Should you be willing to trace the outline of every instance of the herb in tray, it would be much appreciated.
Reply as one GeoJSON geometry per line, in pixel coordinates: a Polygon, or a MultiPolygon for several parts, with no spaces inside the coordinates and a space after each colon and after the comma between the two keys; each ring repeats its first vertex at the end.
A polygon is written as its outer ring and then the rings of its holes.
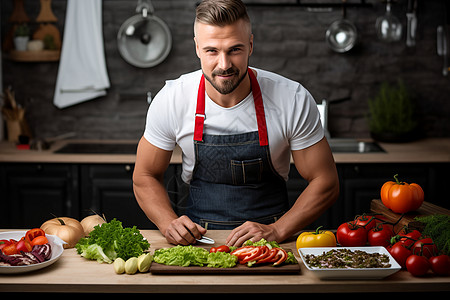
{"type": "Polygon", "coordinates": [[[380,253],[370,253],[360,250],[352,251],[348,249],[334,249],[318,255],[309,254],[305,256],[306,263],[311,267],[316,268],[387,268],[391,267],[388,256],[380,253]]]}

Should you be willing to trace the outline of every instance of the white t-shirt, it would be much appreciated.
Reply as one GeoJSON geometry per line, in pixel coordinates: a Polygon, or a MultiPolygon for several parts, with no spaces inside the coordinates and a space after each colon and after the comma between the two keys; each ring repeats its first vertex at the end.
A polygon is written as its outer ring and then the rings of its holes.
{"type": "MultiPolygon", "coordinates": [[[[305,88],[300,84],[276,74],[263,70],[252,68],[257,71],[257,79],[261,89],[265,113],[271,157],[275,170],[287,181],[290,167],[290,151],[304,149],[320,141],[324,136],[324,132],[315,100],[305,88]]],[[[148,111],[144,136],[148,142],[159,148],[170,151],[178,144],[182,151],[182,178],[186,183],[190,182],[195,161],[193,138],[195,112],[198,89],[202,72],[198,70],[184,75],[175,80],[168,80],[152,101],[148,111]]],[[[205,111],[204,134],[219,135],[239,134],[258,130],[252,93],[236,105],[229,108],[222,107],[214,102],[206,95],[205,100],[205,111]]]]}

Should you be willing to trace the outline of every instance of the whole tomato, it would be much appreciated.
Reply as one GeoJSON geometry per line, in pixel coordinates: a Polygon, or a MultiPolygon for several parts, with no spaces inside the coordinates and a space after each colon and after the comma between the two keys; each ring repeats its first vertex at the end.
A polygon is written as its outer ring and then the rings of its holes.
{"type": "Polygon", "coordinates": [[[414,276],[422,276],[426,274],[430,268],[430,264],[427,258],[423,256],[413,254],[409,256],[406,260],[405,264],[408,271],[414,276]]]}
{"type": "Polygon", "coordinates": [[[412,250],[413,254],[422,255],[426,257],[427,258],[429,258],[436,255],[438,252],[437,246],[436,246],[431,238],[422,238],[424,239],[417,240],[414,244],[412,248],[412,250]]]}
{"type": "Polygon", "coordinates": [[[406,233],[404,232],[399,234],[400,238],[400,241],[404,243],[408,247],[412,245],[421,237],[421,233],[417,230],[413,230],[413,231],[406,233]]]}
{"type": "Polygon", "coordinates": [[[397,173],[394,177],[395,181],[389,181],[383,184],[380,195],[382,201],[385,206],[391,210],[396,213],[405,213],[417,210],[422,204],[424,200],[424,191],[418,184],[414,183],[409,184],[405,182],[401,182],[397,179],[398,175],[397,173]]]}
{"type": "Polygon", "coordinates": [[[448,255],[442,254],[443,255],[434,256],[429,259],[429,261],[432,271],[436,274],[442,276],[446,276],[450,274],[450,258],[448,255]]]}
{"type": "Polygon", "coordinates": [[[355,224],[363,227],[368,231],[374,227],[376,226],[376,218],[373,216],[362,214],[364,215],[358,216],[355,219],[355,224]]]}
{"type": "Polygon", "coordinates": [[[405,246],[402,242],[396,242],[392,247],[388,248],[388,250],[391,255],[403,269],[404,268],[406,267],[406,260],[411,254],[412,256],[412,251],[405,246]]]}
{"type": "Polygon", "coordinates": [[[368,231],[368,241],[369,245],[374,246],[379,246],[388,247],[390,244],[391,237],[394,236],[393,228],[392,224],[380,223],[368,231]]]}
{"type": "Polygon", "coordinates": [[[336,235],[338,241],[341,246],[348,247],[365,246],[367,242],[367,232],[365,228],[355,224],[355,222],[347,222],[340,225],[337,230],[336,235]]]}

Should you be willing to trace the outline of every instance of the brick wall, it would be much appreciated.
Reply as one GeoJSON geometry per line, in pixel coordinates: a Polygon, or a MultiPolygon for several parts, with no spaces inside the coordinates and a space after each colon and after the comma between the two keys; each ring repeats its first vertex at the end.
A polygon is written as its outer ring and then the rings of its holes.
{"type": "MultiPolygon", "coordinates": [[[[250,61],[252,66],[273,71],[302,83],[320,103],[323,98],[331,100],[350,97],[349,101],[331,104],[329,127],[332,137],[369,137],[366,117],[368,99],[375,96],[381,81],[395,82],[399,78],[403,79],[417,101],[420,123],[428,136],[450,136],[449,118],[450,114],[450,79],[441,75],[443,60],[436,52],[436,27],[444,23],[443,2],[437,0],[419,1],[417,41],[414,48],[406,47],[404,37],[401,42],[386,44],[377,39],[375,28],[375,19],[385,13],[385,5],[379,1],[366,1],[373,4],[373,8],[353,8],[347,10],[347,18],[356,24],[359,35],[358,45],[348,53],[340,54],[332,52],[325,43],[325,31],[334,20],[341,18],[341,10],[323,13],[315,13],[292,7],[249,7],[249,13],[254,23],[255,49],[250,61]]],[[[27,118],[36,137],[51,137],[70,131],[76,132],[79,138],[110,138],[137,139],[142,135],[147,107],[146,92],[156,94],[163,85],[164,81],[199,68],[199,64],[194,50],[192,27],[196,0],[152,0],[156,15],[165,21],[170,28],[173,40],[173,47],[167,59],[159,65],[152,68],[142,69],[130,65],[121,58],[117,49],[116,36],[120,26],[125,20],[135,14],[136,0],[105,0],[103,4],[103,24],[106,59],[111,86],[106,96],[60,110],[53,105],[53,96],[58,67],[58,63],[21,63],[3,60],[3,87],[11,86],[15,90],[17,100],[27,108],[27,118]]],[[[52,1],[53,12],[59,20],[57,25],[63,34],[66,0],[52,1]]],[[[1,15],[2,37],[9,28],[7,20],[12,11],[12,1],[1,1],[1,15]]],[[[393,13],[400,19],[406,31],[406,0],[399,0],[393,7],[393,13]]],[[[25,0],[25,9],[33,20],[39,12],[39,1],[25,0]]],[[[296,2],[293,0],[272,0],[283,2],[296,2]]]]}

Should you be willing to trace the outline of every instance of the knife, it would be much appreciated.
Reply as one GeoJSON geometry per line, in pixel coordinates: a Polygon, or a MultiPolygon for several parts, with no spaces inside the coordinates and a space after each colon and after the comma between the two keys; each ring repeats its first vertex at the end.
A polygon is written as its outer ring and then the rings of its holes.
{"type": "Polygon", "coordinates": [[[208,237],[204,236],[203,235],[200,239],[196,239],[196,241],[201,243],[208,244],[214,244],[215,242],[214,240],[208,237]]]}

